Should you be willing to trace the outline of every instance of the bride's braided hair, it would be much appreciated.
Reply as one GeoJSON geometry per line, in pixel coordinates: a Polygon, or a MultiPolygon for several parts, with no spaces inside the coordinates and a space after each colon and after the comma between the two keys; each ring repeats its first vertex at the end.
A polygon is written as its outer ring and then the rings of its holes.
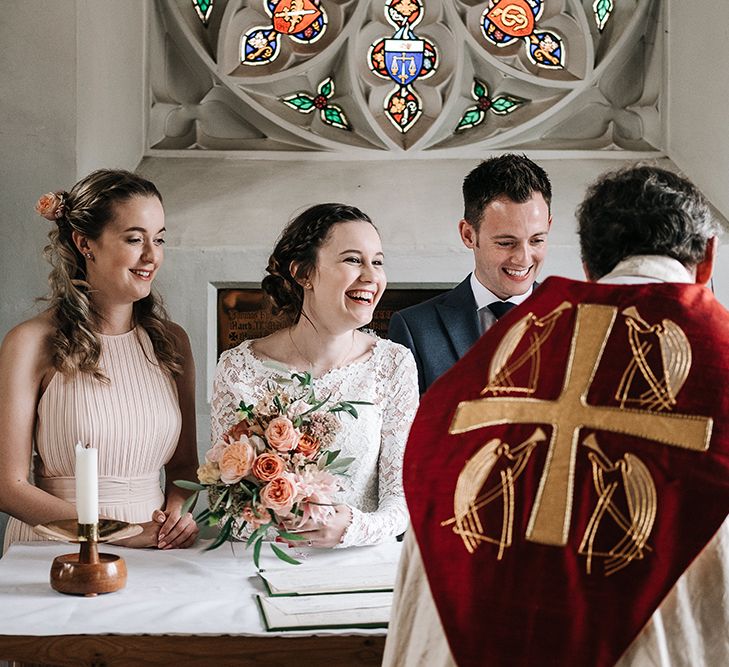
{"type": "MultiPolygon", "coordinates": [[[[60,202],[54,215],[44,215],[48,219],[55,219],[55,224],[49,233],[49,243],[44,249],[44,255],[53,267],[49,276],[50,294],[46,299],[50,304],[56,330],[51,342],[54,367],[66,375],[77,370],[93,374],[97,379],[108,381],[99,368],[100,341],[96,333],[101,317],[89,295],[90,286],[86,280],[86,260],[73,241],[72,232],[76,231],[93,240],[98,239],[106,226],[113,218],[115,205],[137,197],[155,197],[161,201],[161,196],[154,184],[138,175],[122,170],[98,170],[81,179],[69,192],[61,191],[54,193],[60,202]]],[[[151,293],[133,305],[133,322],[145,329],[151,340],[156,358],[161,367],[174,375],[181,373],[182,358],[176,350],[175,342],[167,327],[167,317],[158,297],[151,293]]]]}
{"type": "Polygon", "coordinates": [[[326,242],[334,225],[345,222],[363,221],[373,224],[370,218],[358,208],[340,203],[324,203],[308,208],[291,221],[283,231],[269,259],[266,271],[269,274],[262,279],[262,288],[271,300],[274,315],[283,314],[293,323],[298,322],[302,312],[304,290],[302,286],[312,275],[316,266],[318,249],[326,242]]]}

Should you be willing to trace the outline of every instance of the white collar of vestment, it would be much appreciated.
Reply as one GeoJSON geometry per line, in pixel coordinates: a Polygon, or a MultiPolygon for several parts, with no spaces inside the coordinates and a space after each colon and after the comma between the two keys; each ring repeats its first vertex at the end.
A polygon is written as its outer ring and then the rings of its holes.
{"type": "MultiPolygon", "coordinates": [[[[485,287],[477,278],[475,272],[471,272],[470,281],[473,294],[475,299],[477,310],[495,302],[503,300],[485,287]]],[[[533,285],[523,294],[509,297],[508,301],[515,304],[520,304],[530,296],[533,289],[533,285]]]]}
{"type": "Polygon", "coordinates": [[[695,278],[689,270],[678,261],[670,257],[657,255],[635,255],[627,258],[618,263],[612,271],[597,281],[601,283],[621,284],[661,282],[678,283],[695,283],[695,278]]]}

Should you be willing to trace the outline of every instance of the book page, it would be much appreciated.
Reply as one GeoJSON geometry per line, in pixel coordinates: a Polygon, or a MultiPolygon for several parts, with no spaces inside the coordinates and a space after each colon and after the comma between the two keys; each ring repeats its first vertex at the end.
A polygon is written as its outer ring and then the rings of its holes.
{"type": "Polygon", "coordinates": [[[335,568],[295,568],[289,567],[273,570],[260,571],[259,575],[265,580],[272,596],[283,595],[312,595],[317,594],[374,591],[393,591],[397,570],[397,562],[382,562],[363,565],[342,566],[335,568]]]}
{"type": "Polygon", "coordinates": [[[342,594],[269,598],[259,595],[257,597],[268,630],[357,627],[386,627],[389,620],[392,601],[392,592],[342,594]]]}

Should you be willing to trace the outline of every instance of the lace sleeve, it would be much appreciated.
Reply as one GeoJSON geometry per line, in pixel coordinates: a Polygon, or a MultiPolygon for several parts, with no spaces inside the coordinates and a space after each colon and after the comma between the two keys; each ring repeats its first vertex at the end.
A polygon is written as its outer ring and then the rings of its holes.
{"type": "Polygon", "coordinates": [[[409,519],[403,490],[402,475],[403,455],[408,435],[418,404],[419,395],[417,369],[411,352],[402,346],[392,344],[392,354],[388,355],[378,372],[378,384],[381,388],[383,416],[380,438],[380,451],[378,473],[378,509],[373,512],[364,512],[352,507],[352,521],[340,546],[344,547],[378,544],[406,531],[409,519]]]}
{"type": "Polygon", "coordinates": [[[211,405],[211,445],[215,444],[230,427],[237,421],[235,413],[240,401],[234,390],[235,383],[240,381],[241,370],[235,360],[234,349],[222,354],[217,366],[214,378],[211,405]]]}

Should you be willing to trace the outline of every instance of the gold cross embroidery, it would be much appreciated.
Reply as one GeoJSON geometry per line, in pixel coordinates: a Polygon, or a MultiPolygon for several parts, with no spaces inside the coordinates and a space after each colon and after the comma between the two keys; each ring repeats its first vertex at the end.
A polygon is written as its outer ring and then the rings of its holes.
{"type": "Polygon", "coordinates": [[[493,397],[461,402],[458,406],[449,433],[456,434],[503,423],[552,424],[552,434],[544,468],[526,532],[526,539],[540,544],[563,546],[567,543],[572,511],[575,461],[580,428],[589,428],[640,437],[666,445],[700,451],[708,450],[713,419],[696,415],[655,413],[651,411],[587,405],[587,396],[617,314],[617,307],[581,303],[578,309],[562,392],[556,400],[525,398],[493,397]]]}

